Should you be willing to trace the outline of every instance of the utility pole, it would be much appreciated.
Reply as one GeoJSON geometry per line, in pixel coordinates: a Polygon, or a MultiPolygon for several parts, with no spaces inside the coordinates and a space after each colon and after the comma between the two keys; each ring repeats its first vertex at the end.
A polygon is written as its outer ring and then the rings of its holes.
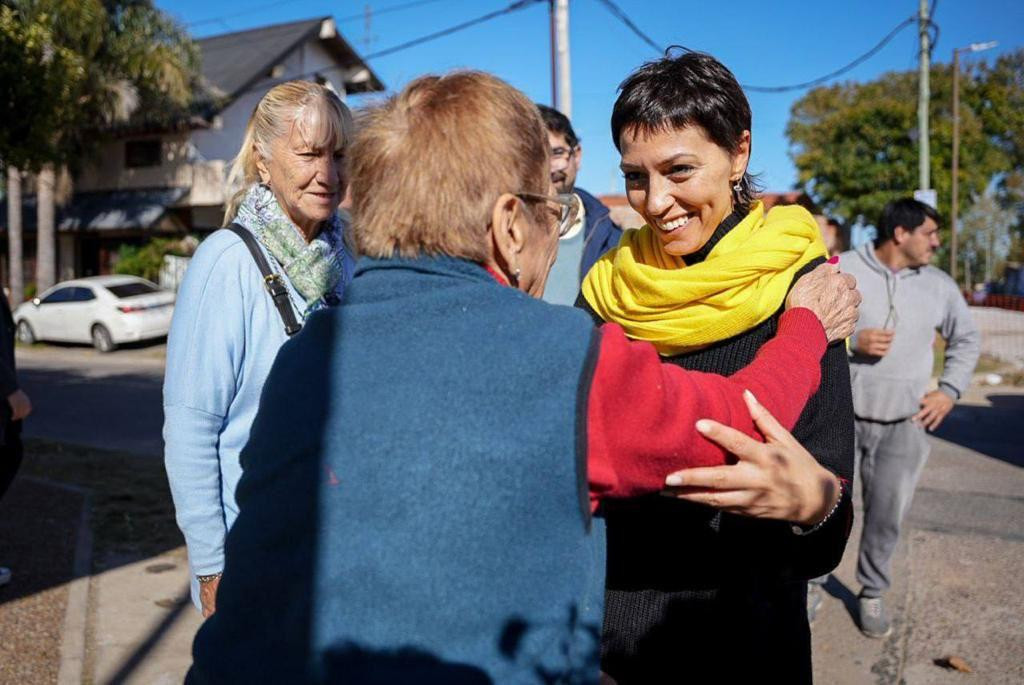
{"type": "Polygon", "coordinates": [[[554,107],[571,119],[572,115],[571,78],[569,38],[569,0],[549,0],[551,19],[552,63],[552,102],[554,107]]]}
{"type": "Polygon", "coordinates": [[[957,279],[958,223],[958,199],[959,151],[959,60],[960,50],[954,48],[953,55],[953,126],[951,187],[950,246],[950,274],[955,283],[957,279]]]}
{"type": "Polygon", "coordinates": [[[930,180],[929,111],[930,87],[929,80],[930,58],[929,13],[928,0],[919,0],[919,35],[920,43],[919,66],[919,90],[918,113],[919,147],[919,189],[925,191],[931,188],[930,180]]]}

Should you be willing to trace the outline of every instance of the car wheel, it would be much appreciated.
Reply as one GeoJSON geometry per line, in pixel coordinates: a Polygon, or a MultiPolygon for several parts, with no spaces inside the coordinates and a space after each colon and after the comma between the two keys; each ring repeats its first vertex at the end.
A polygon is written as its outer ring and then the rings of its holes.
{"type": "Polygon", "coordinates": [[[20,320],[17,325],[17,338],[19,342],[29,345],[34,344],[37,340],[31,325],[26,320],[20,320]]]}
{"type": "Polygon", "coordinates": [[[107,328],[101,324],[95,324],[92,329],[92,343],[94,348],[101,353],[108,353],[114,351],[117,347],[112,338],[107,328]]]}

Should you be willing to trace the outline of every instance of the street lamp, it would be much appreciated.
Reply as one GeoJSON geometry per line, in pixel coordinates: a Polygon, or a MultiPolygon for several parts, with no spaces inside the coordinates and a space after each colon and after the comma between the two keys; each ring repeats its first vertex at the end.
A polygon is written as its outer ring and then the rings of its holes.
{"type": "Polygon", "coordinates": [[[996,40],[982,43],[973,43],[965,47],[953,49],[953,135],[952,168],[951,229],[950,254],[951,258],[950,273],[955,282],[957,278],[958,185],[959,145],[959,59],[961,53],[978,52],[990,49],[997,45],[996,40]]]}

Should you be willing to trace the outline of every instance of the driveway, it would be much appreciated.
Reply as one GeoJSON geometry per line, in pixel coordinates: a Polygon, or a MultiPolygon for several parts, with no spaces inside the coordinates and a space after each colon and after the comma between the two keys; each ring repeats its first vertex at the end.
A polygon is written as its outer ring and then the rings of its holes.
{"type": "Polygon", "coordinates": [[[32,401],[34,410],[24,426],[26,436],[153,456],[162,456],[162,386],[165,345],[155,345],[124,349],[108,354],[101,354],[88,347],[36,345],[30,347],[18,346],[16,354],[20,384],[32,401]]]}

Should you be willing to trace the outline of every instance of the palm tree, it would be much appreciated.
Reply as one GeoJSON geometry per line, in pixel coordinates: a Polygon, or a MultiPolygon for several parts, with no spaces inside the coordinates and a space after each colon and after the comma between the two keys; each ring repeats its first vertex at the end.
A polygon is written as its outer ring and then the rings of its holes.
{"type": "Polygon", "coordinates": [[[9,283],[10,289],[9,302],[12,309],[22,302],[24,291],[23,256],[22,239],[22,200],[21,173],[15,166],[9,166],[7,170],[7,193],[9,273],[9,283]]]}
{"type": "Polygon", "coordinates": [[[37,207],[36,284],[37,292],[42,292],[55,284],[57,267],[56,252],[55,208],[55,190],[56,180],[54,167],[51,163],[43,165],[37,175],[37,207]]]}
{"type": "Polygon", "coordinates": [[[86,160],[104,131],[129,120],[144,102],[147,109],[165,114],[182,110],[190,104],[193,91],[199,80],[198,52],[185,30],[146,0],[12,0],[26,19],[46,24],[54,41],[53,49],[71,53],[81,66],[76,87],[68,90],[64,103],[69,116],[52,133],[54,154],[50,155],[38,174],[37,287],[41,290],[56,281],[55,181],[56,168],[68,165],[74,167],[86,160]]]}

